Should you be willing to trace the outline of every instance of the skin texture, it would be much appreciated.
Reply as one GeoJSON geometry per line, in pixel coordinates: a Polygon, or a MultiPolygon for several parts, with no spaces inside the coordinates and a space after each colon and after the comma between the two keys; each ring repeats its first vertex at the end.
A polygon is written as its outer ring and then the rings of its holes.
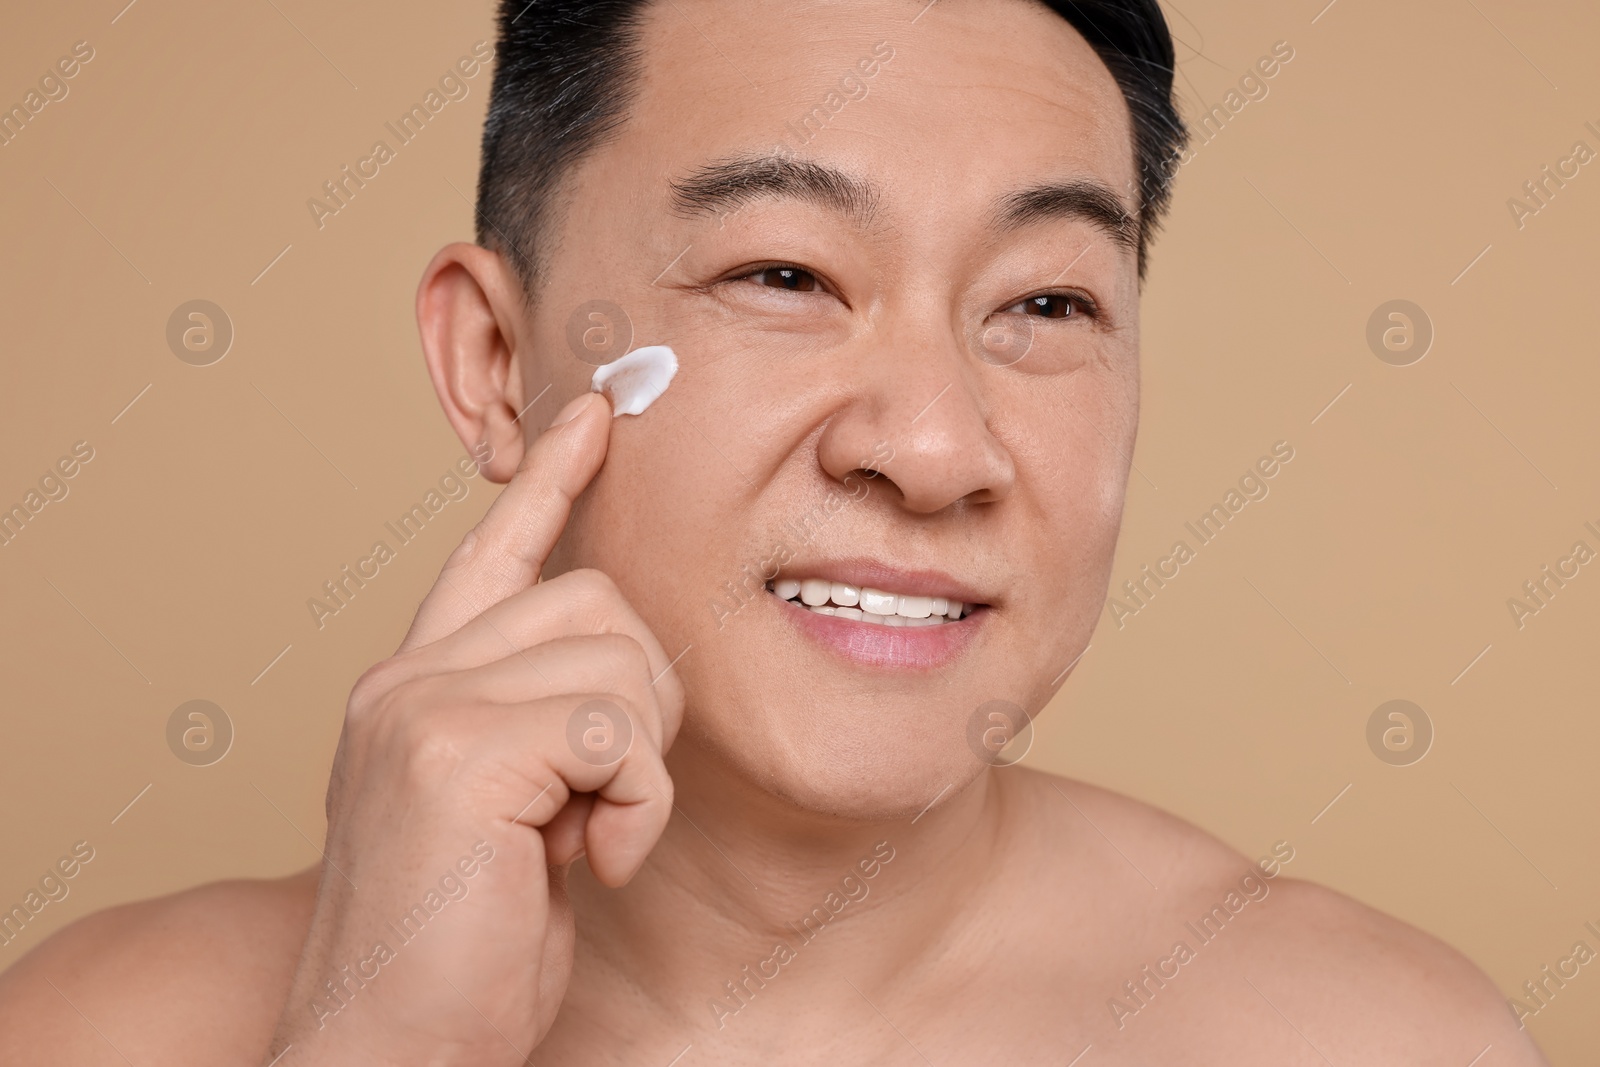
{"type": "Polygon", "coordinates": [[[1037,181],[1091,178],[1120,191],[1134,180],[1127,110],[1106,68],[1067,23],[1023,0],[949,0],[922,18],[903,0],[765,5],[678,0],[649,14],[646,65],[625,127],[572,172],[532,310],[500,256],[467,244],[441,250],[417,294],[423,345],[445,412],[464,442],[493,446],[488,476],[512,484],[448,564],[399,652],[356,683],[329,793],[329,867],[271,883],[225,883],[96,915],[60,933],[0,978],[0,1061],[95,1063],[440,1063],[539,1064],[1068,1062],[1092,1045],[1083,1063],[1440,1064],[1544,1062],[1487,979],[1451,948],[1337,894],[1278,874],[1204,946],[1186,928],[1228,897],[1255,863],[1181,821],[1094,787],[978,760],[966,739],[975,708],[997,698],[1037,711],[1090,638],[1108,582],[1138,415],[1138,292],[1135,254],[1088,221],[1056,218],[997,232],[990,217],[1004,195],[1037,181]],[[783,574],[817,574],[844,556],[948,573],[985,604],[961,653],[937,670],[876,667],[847,659],[796,631],[789,607],[762,592],[734,609],[723,588],[782,544],[792,549],[783,574]],[[854,216],[807,201],[764,197],[725,217],[674,212],[670,184],[710,161],[769,150],[881,40],[894,56],[799,154],[875,184],[874,210],[854,216]],[[626,309],[636,344],[671,343],[682,367],[669,392],[641,417],[616,420],[598,397],[565,409],[569,422],[536,434],[593,373],[566,344],[572,310],[600,298],[626,309]],[[331,1018],[311,1007],[320,991],[481,840],[494,851],[446,907],[331,1018]],[[626,757],[604,768],[576,759],[564,732],[575,707],[598,695],[627,708],[636,735],[626,757]],[[826,902],[862,859],[892,853],[812,943],[786,926],[826,902]],[[992,324],[1032,334],[1027,356],[1010,367],[983,360],[971,338],[992,324]],[[1139,1002],[1124,989],[1182,939],[1197,957],[1139,1002]],[[854,478],[869,488],[803,541],[790,524],[854,478]],[[1088,298],[1100,315],[1025,316],[1018,302],[1047,291],[1088,298]],[[782,938],[797,948],[765,985],[746,978],[782,938]],[[803,267],[818,284],[784,289],[770,264],[803,267]],[[719,56],[695,27],[741,48],[719,56]],[[725,982],[754,994],[734,1013],[725,982]]]}

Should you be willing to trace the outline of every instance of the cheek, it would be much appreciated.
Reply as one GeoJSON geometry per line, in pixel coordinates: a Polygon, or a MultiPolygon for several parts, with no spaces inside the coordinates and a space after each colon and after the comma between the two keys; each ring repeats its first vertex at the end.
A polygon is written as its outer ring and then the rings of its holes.
{"type": "Polygon", "coordinates": [[[1138,421],[1138,378],[1136,357],[1093,364],[1032,401],[1016,400],[1024,414],[1016,432],[1030,442],[1019,456],[1019,468],[1028,470],[1027,498],[1017,516],[1025,528],[1019,535],[1032,545],[1044,588],[1051,588],[1058,613],[1064,603],[1074,617],[1085,613],[1092,618],[1099,610],[1121,524],[1138,421]]]}
{"type": "Polygon", "coordinates": [[[609,288],[602,283],[605,268],[627,273],[620,267],[576,261],[563,293],[546,297],[537,330],[550,357],[531,369],[525,395],[532,396],[554,379],[550,393],[534,410],[548,420],[568,398],[587,388],[595,368],[568,349],[568,320],[593,292],[608,292],[624,311],[631,347],[666,343],[678,357],[679,371],[664,394],[643,415],[614,418],[606,462],[580,498],[546,569],[552,575],[587,566],[610,575],[671,655],[717,629],[718,616],[709,603],[741,576],[740,564],[770,556],[770,544],[755,543],[750,511],[794,437],[784,433],[783,399],[793,391],[774,377],[774,363],[752,359],[748,346],[734,344],[705,317],[671,310],[685,302],[662,299],[663,290],[609,288]]]}
{"type": "Polygon", "coordinates": [[[757,431],[718,423],[716,408],[705,403],[706,388],[685,365],[666,393],[645,414],[614,419],[606,462],[588,489],[581,495],[551,561],[552,574],[581,567],[597,568],[611,577],[671,655],[703,634],[704,625],[718,621],[707,602],[720,594],[724,582],[739,578],[739,564],[752,557],[743,543],[749,525],[745,508],[754,494],[733,464],[746,461],[739,442],[759,440],[757,431]]]}
{"type": "Polygon", "coordinates": [[[1104,435],[1097,456],[1102,473],[1101,490],[1101,511],[1114,525],[1120,522],[1128,482],[1131,477],[1144,478],[1144,474],[1133,471],[1132,462],[1140,415],[1140,373],[1137,332],[1133,332],[1121,344],[1122,350],[1112,361],[1101,378],[1097,398],[1097,407],[1104,435]]]}

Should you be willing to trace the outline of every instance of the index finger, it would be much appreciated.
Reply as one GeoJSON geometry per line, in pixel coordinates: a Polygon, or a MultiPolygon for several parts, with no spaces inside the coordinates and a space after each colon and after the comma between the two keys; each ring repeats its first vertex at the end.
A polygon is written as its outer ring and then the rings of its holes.
{"type": "Polygon", "coordinates": [[[518,469],[478,524],[447,559],[436,583],[424,599],[399,650],[404,652],[452,633],[491,606],[534,584],[570,515],[572,504],[598,471],[606,456],[612,420],[609,401],[601,394],[585,393],[570,403],[528,449],[518,469]]]}

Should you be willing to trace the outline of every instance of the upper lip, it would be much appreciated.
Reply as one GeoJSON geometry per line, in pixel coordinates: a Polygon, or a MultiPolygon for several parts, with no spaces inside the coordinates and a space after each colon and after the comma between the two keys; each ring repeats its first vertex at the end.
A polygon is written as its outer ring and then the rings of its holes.
{"type": "Polygon", "coordinates": [[[943,571],[931,568],[901,568],[873,558],[853,557],[825,560],[796,560],[781,568],[772,581],[783,579],[801,580],[811,578],[910,596],[938,597],[969,604],[993,605],[993,596],[943,571]]]}

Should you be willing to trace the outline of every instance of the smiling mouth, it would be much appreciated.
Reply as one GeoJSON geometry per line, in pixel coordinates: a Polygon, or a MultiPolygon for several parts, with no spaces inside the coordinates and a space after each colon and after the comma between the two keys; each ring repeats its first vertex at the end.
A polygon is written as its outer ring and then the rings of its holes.
{"type": "Polygon", "coordinates": [[[785,579],[767,582],[767,590],[777,597],[812,613],[888,627],[925,627],[949,624],[969,616],[983,605],[952,600],[948,598],[899,594],[871,587],[859,587],[823,579],[785,579]]]}

